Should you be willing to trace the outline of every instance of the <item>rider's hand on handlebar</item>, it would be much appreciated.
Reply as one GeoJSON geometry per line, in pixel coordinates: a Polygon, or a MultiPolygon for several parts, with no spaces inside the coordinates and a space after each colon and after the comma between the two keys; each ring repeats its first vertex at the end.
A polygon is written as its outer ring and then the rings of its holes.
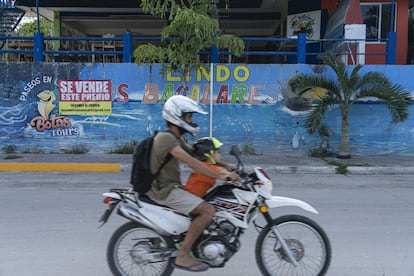
{"type": "Polygon", "coordinates": [[[240,177],[237,173],[233,172],[225,172],[227,173],[223,173],[225,174],[225,179],[223,180],[227,181],[230,181],[235,182],[240,181],[240,177]]]}

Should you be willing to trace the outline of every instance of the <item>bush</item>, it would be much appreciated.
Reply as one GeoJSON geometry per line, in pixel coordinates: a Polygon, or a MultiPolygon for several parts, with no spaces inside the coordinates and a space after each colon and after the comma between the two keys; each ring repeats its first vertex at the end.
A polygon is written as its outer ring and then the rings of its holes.
{"type": "Polygon", "coordinates": [[[68,150],[64,149],[61,149],[62,152],[66,154],[84,154],[89,152],[89,150],[86,145],[80,144],[81,145],[76,145],[72,147],[72,148],[68,150]]]}
{"type": "Polygon", "coordinates": [[[11,155],[7,155],[4,159],[15,159],[22,158],[24,157],[19,155],[13,154],[9,154],[11,155]]]}
{"type": "Polygon", "coordinates": [[[2,149],[3,151],[3,153],[7,154],[16,153],[16,147],[17,149],[16,145],[4,145],[2,149]]]}
{"type": "Polygon", "coordinates": [[[325,149],[318,148],[318,149],[309,150],[311,151],[307,154],[311,157],[320,158],[332,157],[336,157],[338,155],[335,152],[325,149]]]}
{"type": "Polygon", "coordinates": [[[110,152],[110,153],[115,154],[133,154],[136,147],[138,143],[137,141],[134,141],[127,143],[116,146],[118,147],[110,152]]]}
{"type": "Polygon", "coordinates": [[[252,145],[250,144],[243,144],[242,147],[242,154],[245,155],[256,155],[256,153],[252,145]]]}
{"type": "Polygon", "coordinates": [[[34,149],[28,148],[30,149],[26,149],[21,152],[24,154],[43,154],[45,153],[44,149],[40,148],[36,149],[34,149]]]}

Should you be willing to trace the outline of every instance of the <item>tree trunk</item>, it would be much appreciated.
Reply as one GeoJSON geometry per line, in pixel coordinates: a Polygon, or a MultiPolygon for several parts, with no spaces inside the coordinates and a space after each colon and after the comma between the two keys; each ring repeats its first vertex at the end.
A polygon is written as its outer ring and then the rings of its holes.
{"type": "Polygon", "coordinates": [[[344,159],[350,159],[351,157],[350,153],[349,152],[349,126],[348,117],[347,115],[343,115],[342,118],[341,137],[340,146],[340,150],[337,156],[337,158],[344,159]]]}

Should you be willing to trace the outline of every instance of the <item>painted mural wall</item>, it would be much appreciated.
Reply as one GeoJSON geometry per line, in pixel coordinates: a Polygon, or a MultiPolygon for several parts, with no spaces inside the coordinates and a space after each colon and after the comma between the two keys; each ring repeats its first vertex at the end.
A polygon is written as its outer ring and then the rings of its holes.
{"type": "MultiPolygon", "coordinates": [[[[299,73],[310,73],[333,74],[323,66],[313,66],[301,64],[272,65],[219,64],[214,67],[211,80],[208,72],[195,72],[189,78],[189,90],[185,93],[180,76],[170,71],[165,76],[160,75],[161,65],[139,66],[135,64],[30,63],[0,63],[0,146],[15,145],[18,152],[42,150],[46,152],[59,152],[78,146],[86,147],[92,152],[100,153],[109,152],[127,143],[140,140],[158,130],[162,130],[166,127],[161,115],[162,106],[166,99],[175,94],[185,94],[199,102],[210,115],[195,115],[194,120],[202,127],[198,137],[188,137],[190,142],[211,133],[227,145],[238,143],[252,146],[256,153],[299,152],[305,153],[320,146],[321,137],[309,135],[303,127],[307,111],[300,104],[291,101],[286,84],[292,75],[299,73]]],[[[354,105],[350,116],[351,154],[358,155],[393,153],[414,155],[413,137],[414,133],[414,107],[410,107],[410,117],[408,121],[394,125],[390,124],[390,117],[384,105],[374,98],[354,105]]],[[[414,67],[394,65],[365,65],[360,72],[377,71],[386,74],[392,82],[400,84],[407,90],[414,93],[412,74],[414,67]]],[[[335,108],[327,114],[326,120],[330,129],[330,144],[333,150],[338,149],[341,119],[339,110],[335,108]]]]}

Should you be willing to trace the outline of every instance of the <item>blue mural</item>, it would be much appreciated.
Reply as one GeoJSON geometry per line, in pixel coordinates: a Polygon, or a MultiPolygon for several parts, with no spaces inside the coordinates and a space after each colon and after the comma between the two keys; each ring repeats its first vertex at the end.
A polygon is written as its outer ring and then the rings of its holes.
{"type": "MultiPolygon", "coordinates": [[[[305,153],[321,144],[321,137],[309,135],[303,127],[307,111],[295,111],[287,107],[286,84],[291,76],[298,73],[313,73],[332,74],[324,66],[296,65],[261,65],[219,64],[213,68],[212,81],[207,71],[196,72],[188,78],[188,90],[184,89],[181,77],[172,71],[160,76],[161,65],[139,66],[132,64],[22,63],[0,63],[0,145],[17,145],[17,151],[42,149],[46,152],[56,152],[79,145],[85,146],[92,152],[109,152],[126,143],[140,140],[157,130],[165,129],[165,123],[161,116],[162,104],[171,95],[182,94],[198,100],[210,115],[195,115],[195,121],[202,127],[198,137],[188,137],[190,142],[211,132],[228,146],[234,143],[249,144],[259,153],[299,151],[305,153]],[[294,137],[299,144],[291,145],[294,137]]],[[[375,154],[394,153],[414,155],[413,135],[414,120],[413,114],[406,122],[394,125],[390,125],[390,117],[385,106],[375,98],[353,105],[350,116],[351,154],[375,154]]],[[[410,78],[411,66],[365,65],[360,72],[377,71],[386,74],[392,82],[400,84],[408,91],[414,92],[414,85],[410,78]]],[[[330,144],[333,149],[338,149],[341,123],[340,111],[334,108],[326,115],[326,121],[331,131],[330,144]]],[[[414,107],[410,107],[410,115],[414,113],[414,107]]]]}

